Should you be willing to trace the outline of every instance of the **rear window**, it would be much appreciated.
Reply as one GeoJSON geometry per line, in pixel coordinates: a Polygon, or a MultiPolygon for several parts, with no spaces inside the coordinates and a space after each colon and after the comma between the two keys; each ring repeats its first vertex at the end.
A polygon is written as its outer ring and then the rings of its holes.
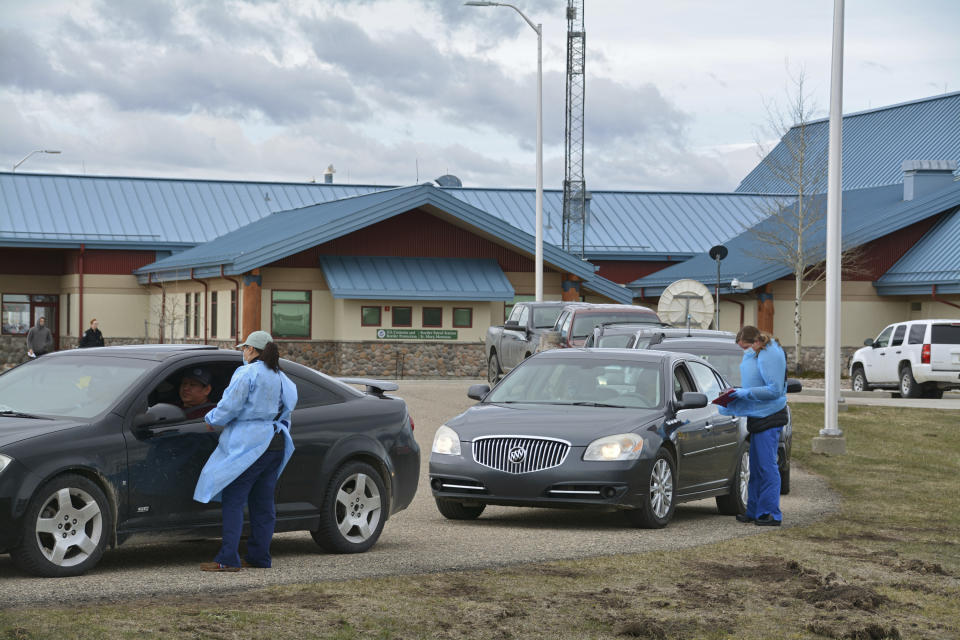
{"type": "Polygon", "coordinates": [[[934,324],[931,328],[931,344],[960,344],[960,323],[954,323],[952,324],[934,324]]]}
{"type": "Polygon", "coordinates": [[[538,308],[534,309],[534,328],[553,328],[562,310],[562,306],[556,308],[538,308]]]}
{"type": "Polygon", "coordinates": [[[572,336],[577,338],[581,338],[586,336],[592,332],[594,326],[607,323],[621,322],[626,323],[642,323],[659,324],[659,320],[655,313],[651,312],[635,311],[630,312],[617,312],[582,314],[576,314],[573,325],[572,336]]]}
{"type": "Polygon", "coordinates": [[[922,344],[926,329],[927,324],[915,324],[910,327],[907,344],[922,344]]]}

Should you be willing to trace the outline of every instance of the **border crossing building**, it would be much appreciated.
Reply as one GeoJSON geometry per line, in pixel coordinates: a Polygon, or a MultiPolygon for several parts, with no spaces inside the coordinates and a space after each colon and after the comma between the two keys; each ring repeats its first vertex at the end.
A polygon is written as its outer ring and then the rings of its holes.
{"type": "MultiPolygon", "coordinates": [[[[532,298],[534,286],[534,190],[462,188],[447,180],[412,186],[313,184],[0,173],[0,364],[13,365],[25,359],[25,331],[43,314],[61,349],[74,347],[93,316],[99,319],[108,344],[151,342],[204,342],[229,346],[254,329],[268,330],[283,344],[284,355],[334,374],[393,376],[483,376],[483,338],[489,325],[501,323],[511,303],[532,298]]],[[[749,322],[773,331],[787,347],[792,344],[794,283],[790,270],[757,254],[757,238],[772,225],[771,212],[822,205],[826,181],[811,180],[801,199],[772,167],[789,152],[796,128],[730,193],[595,191],[588,200],[584,260],[560,250],[562,191],[545,191],[544,298],[644,304],[655,308],[658,296],[671,281],[691,277],[720,290],[720,328],[733,329],[749,322]],[[730,249],[719,279],[707,249],[722,242],[730,249]]],[[[893,320],[956,315],[960,299],[960,92],[844,116],[843,246],[858,249],[860,266],[843,274],[843,345],[852,349],[893,320]]],[[[823,291],[817,284],[803,301],[805,361],[816,369],[823,345],[823,291]]],[[[806,123],[814,176],[826,162],[827,122],[806,123]]],[[[811,228],[810,245],[822,240],[822,225],[811,228]]]]}

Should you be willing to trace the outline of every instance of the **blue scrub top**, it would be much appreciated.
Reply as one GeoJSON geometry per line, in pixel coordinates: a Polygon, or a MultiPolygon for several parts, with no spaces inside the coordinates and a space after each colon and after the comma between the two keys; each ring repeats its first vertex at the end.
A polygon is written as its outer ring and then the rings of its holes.
{"type": "Polygon", "coordinates": [[[289,432],[290,418],[298,399],[296,387],[285,374],[272,371],[262,362],[258,360],[237,369],[217,406],[204,417],[209,425],[225,425],[217,446],[202,470],[194,494],[194,499],[199,502],[220,501],[221,491],[256,461],[266,450],[276,431],[283,433],[285,443],[283,460],[277,473],[279,477],[293,452],[294,446],[289,432]]]}
{"type": "Polygon", "coordinates": [[[742,390],[744,397],[739,397],[730,402],[726,407],[720,407],[720,412],[725,415],[753,417],[766,417],[786,407],[786,359],[784,351],[775,340],[771,340],[766,347],[758,353],[751,348],[746,349],[740,366],[742,390]]]}

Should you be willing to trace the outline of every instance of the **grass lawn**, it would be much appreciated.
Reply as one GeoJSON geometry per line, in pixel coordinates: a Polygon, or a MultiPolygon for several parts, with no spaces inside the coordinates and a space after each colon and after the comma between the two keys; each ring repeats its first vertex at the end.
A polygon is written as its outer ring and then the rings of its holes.
{"type": "MultiPolygon", "coordinates": [[[[812,455],[809,442],[822,426],[822,407],[814,404],[794,404],[794,460],[807,470],[825,476],[843,499],[841,512],[806,528],[775,529],[760,535],[687,550],[518,566],[507,569],[321,583],[186,599],[157,599],[108,605],[0,611],[0,640],[98,638],[339,638],[434,638],[443,639],[588,638],[714,639],[823,638],[865,639],[960,638],[960,411],[852,407],[840,415],[849,454],[838,458],[812,455]]],[[[455,541],[437,547],[464,551],[455,541]]]]}

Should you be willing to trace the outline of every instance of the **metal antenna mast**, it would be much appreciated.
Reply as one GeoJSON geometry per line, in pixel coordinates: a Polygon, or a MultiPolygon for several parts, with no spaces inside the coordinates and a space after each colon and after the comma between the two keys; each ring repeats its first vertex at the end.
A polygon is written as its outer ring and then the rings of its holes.
{"type": "Polygon", "coordinates": [[[567,11],[568,32],[567,37],[565,150],[565,168],[563,210],[563,249],[583,258],[586,220],[586,190],[584,176],[584,121],[585,63],[584,0],[568,0],[567,11]]]}

